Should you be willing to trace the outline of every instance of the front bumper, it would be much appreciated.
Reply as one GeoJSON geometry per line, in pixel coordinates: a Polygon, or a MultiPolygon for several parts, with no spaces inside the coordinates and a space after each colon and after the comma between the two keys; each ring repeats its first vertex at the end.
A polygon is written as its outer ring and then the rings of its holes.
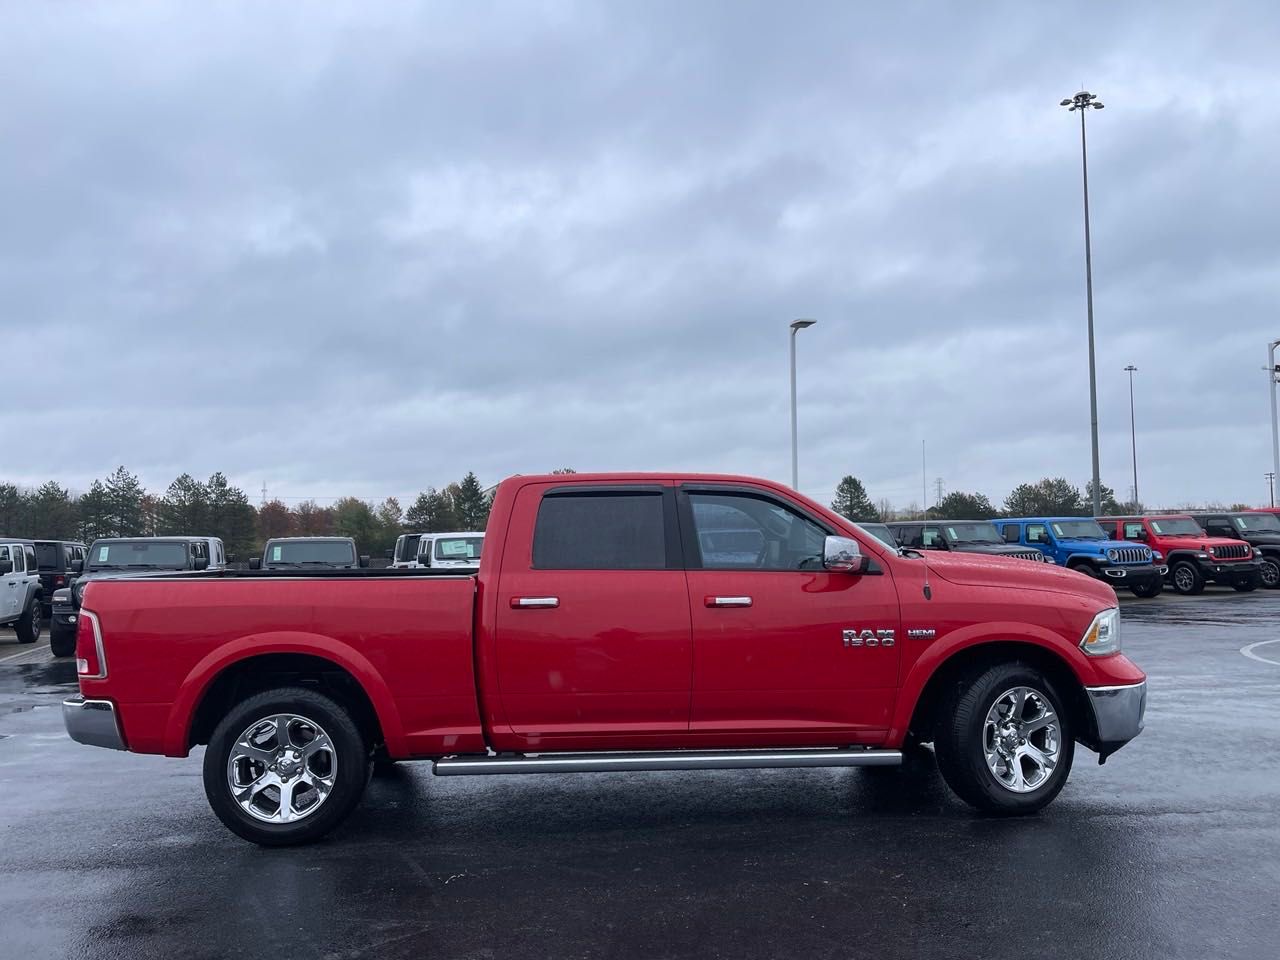
{"type": "Polygon", "coordinates": [[[1239,560],[1224,562],[1211,560],[1196,560],[1201,574],[1206,581],[1224,585],[1233,585],[1252,582],[1256,586],[1261,585],[1261,569],[1262,565],[1260,560],[1239,560]]]}
{"type": "Polygon", "coordinates": [[[1100,565],[1099,570],[1107,579],[1122,581],[1127,585],[1145,582],[1153,582],[1162,578],[1168,573],[1167,565],[1145,564],[1126,564],[1124,565],[1100,565]]]}
{"type": "Polygon", "coordinates": [[[1144,728],[1144,719],[1147,696],[1146,681],[1137,684],[1117,686],[1086,687],[1094,718],[1096,735],[1095,742],[1088,745],[1097,751],[1100,763],[1142,732],[1144,728]]]}
{"type": "Polygon", "coordinates": [[[50,617],[51,628],[69,632],[74,634],[77,630],[78,620],[78,612],[73,608],[61,605],[54,605],[50,617]]]}
{"type": "Polygon", "coordinates": [[[121,750],[127,750],[114,703],[107,700],[87,700],[80,694],[63,701],[62,709],[64,724],[71,739],[83,744],[121,750]]]}

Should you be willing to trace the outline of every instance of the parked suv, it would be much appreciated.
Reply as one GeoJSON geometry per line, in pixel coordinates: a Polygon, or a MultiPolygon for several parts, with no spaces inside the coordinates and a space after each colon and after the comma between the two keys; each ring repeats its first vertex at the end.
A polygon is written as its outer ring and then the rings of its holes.
{"type": "Polygon", "coordinates": [[[889,527],[901,546],[917,549],[948,550],[952,551],[1011,557],[1042,562],[1047,559],[1039,550],[1005,542],[992,522],[972,520],[948,521],[920,521],[891,523],[889,527]]]}
{"type": "Polygon", "coordinates": [[[72,579],[82,571],[86,555],[86,546],[79,541],[35,540],[34,544],[39,575],[43,591],[42,600],[44,617],[52,617],[52,599],[55,591],[69,585],[72,579]]]}
{"type": "Polygon", "coordinates": [[[1272,589],[1280,588],[1280,518],[1270,512],[1193,513],[1192,518],[1212,536],[1246,542],[1259,554],[1261,563],[1260,573],[1263,586],[1272,589]]]}
{"type": "Polygon", "coordinates": [[[206,537],[140,537],[136,538],[105,538],[96,540],[88,550],[83,572],[71,579],[68,586],[54,591],[52,595],[52,617],[50,625],[50,645],[53,655],[58,657],[71,656],[74,650],[80,607],[86,585],[95,579],[137,576],[163,571],[180,571],[218,569],[211,561],[211,553],[214,558],[226,557],[221,539],[206,537]]]}
{"type": "Polygon", "coordinates": [[[394,547],[387,557],[391,560],[390,567],[394,569],[416,569],[418,565],[418,550],[423,534],[413,533],[415,534],[402,534],[397,539],[394,547]]]}
{"type": "Polygon", "coordinates": [[[899,545],[895,535],[887,524],[874,522],[866,522],[856,521],[858,526],[864,531],[887,545],[896,549],[899,545]]]}
{"type": "Polygon", "coordinates": [[[444,532],[423,535],[419,541],[417,563],[417,568],[456,568],[475,571],[479,568],[485,534],[481,532],[444,532]]]}
{"type": "Polygon", "coordinates": [[[1241,592],[1253,591],[1262,583],[1261,562],[1252,546],[1237,540],[1209,536],[1191,516],[1183,514],[1100,518],[1099,522],[1112,534],[1144,543],[1163,554],[1169,569],[1168,578],[1176,591],[1183,594],[1199,594],[1208,582],[1229,585],[1241,592]]]}
{"type": "Polygon", "coordinates": [[[42,605],[43,589],[39,576],[34,541],[0,537],[0,627],[14,628],[20,643],[27,644],[35,642],[39,637],[42,619],[42,605]]]}
{"type": "Polygon", "coordinates": [[[348,569],[369,566],[369,557],[358,555],[354,539],[342,537],[299,537],[295,538],[275,538],[267,540],[262,558],[251,558],[249,562],[250,569],[288,569],[313,568],[348,569]]]}
{"type": "Polygon", "coordinates": [[[1164,576],[1169,572],[1159,552],[1143,544],[1113,538],[1114,530],[1105,530],[1095,519],[1084,517],[1038,517],[994,520],[1006,542],[1032,547],[1043,553],[1051,562],[1099,579],[1105,579],[1114,586],[1127,586],[1136,597],[1150,598],[1162,593],[1164,576]]]}

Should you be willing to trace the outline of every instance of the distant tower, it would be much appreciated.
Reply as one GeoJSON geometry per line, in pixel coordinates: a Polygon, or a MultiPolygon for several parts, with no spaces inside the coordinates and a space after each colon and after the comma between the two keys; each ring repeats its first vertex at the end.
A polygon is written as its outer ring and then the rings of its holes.
{"type": "Polygon", "coordinates": [[[940,476],[935,479],[935,504],[939,502],[943,499],[943,480],[940,476]]]}
{"type": "Polygon", "coordinates": [[[261,490],[261,494],[262,498],[261,502],[262,506],[265,506],[267,502],[267,486],[264,479],[261,490]]]}

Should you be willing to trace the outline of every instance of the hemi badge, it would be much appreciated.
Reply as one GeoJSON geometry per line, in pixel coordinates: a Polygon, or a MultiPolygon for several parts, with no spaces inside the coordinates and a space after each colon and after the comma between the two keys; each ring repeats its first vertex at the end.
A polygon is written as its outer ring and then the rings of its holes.
{"type": "Polygon", "coordinates": [[[936,630],[932,628],[912,628],[907,631],[908,638],[913,639],[934,639],[936,635],[936,630]]]}

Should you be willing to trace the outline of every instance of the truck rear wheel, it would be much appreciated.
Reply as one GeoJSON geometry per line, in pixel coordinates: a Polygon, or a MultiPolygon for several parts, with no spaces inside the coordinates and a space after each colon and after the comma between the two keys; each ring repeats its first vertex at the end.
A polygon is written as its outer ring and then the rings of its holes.
{"type": "Polygon", "coordinates": [[[41,604],[39,598],[32,598],[29,606],[22,616],[15,624],[15,629],[19,643],[24,644],[34,643],[39,637],[41,630],[41,604]]]}
{"type": "Polygon", "coordinates": [[[208,801],[221,822],[240,837],[263,846],[297,845],[318,840],[343,821],[359,802],[367,781],[369,750],[349,711],[332,699],[312,690],[285,686],[255,695],[234,706],[214,730],[204,757],[203,778],[208,801]]]}
{"type": "Polygon", "coordinates": [[[984,812],[1003,815],[1035,813],[1054,799],[1065,784],[1075,753],[1070,717],[1063,709],[1064,701],[1047,677],[1032,665],[1015,661],[980,667],[959,679],[943,704],[934,744],[939,769],[948,785],[964,801],[984,812]]]}
{"type": "Polygon", "coordinates": [[[1192,595],[1202,593],[1205,587],[1205,581],[1196,564],[1187,560],[1175,562],[1171,570],[1170,575],[1175,591],[1184,595],[1192,595]]]}

